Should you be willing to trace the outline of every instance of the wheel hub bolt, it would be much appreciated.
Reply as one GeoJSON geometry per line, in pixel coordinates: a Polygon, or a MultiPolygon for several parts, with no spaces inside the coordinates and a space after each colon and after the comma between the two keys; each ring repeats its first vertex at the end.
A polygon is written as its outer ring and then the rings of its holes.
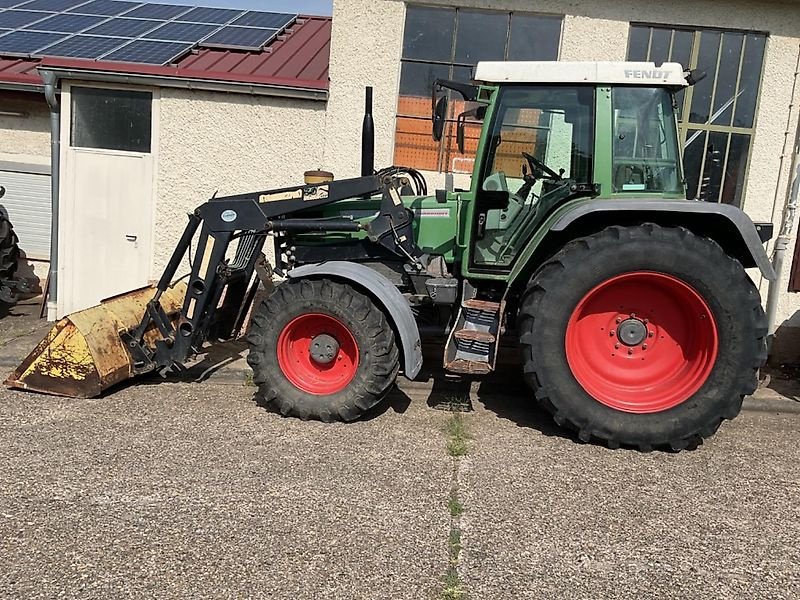
{"type": "Polygon", "coordinates": [[[626,320],[620,324],[617,330],[617,336],[620,342],[629,347],[639,346],[646,339],[648,332],[646,327],[643,322],[634,318],[626,320]]]}
{"type": "Polygon", "coordinates": [[[330,364],[337,356],[339,352],[339,345],[335,338],[327,334],[320,334],[311,341],[309,352],[311,359],[318,364],[325,365],[330,364]]]}

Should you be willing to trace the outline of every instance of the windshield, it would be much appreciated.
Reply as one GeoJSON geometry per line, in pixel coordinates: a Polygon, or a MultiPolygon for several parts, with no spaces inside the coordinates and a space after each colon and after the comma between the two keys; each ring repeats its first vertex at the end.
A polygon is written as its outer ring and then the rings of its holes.
{"type": "Polygon", "coordinates": [[[543,178],[541,172],[532,173],[539,179],[546,178],[548,172],[563,173],[562,177],[576,180],[582,183],[591,183],[591,175],[593,126],[592,122],[594,95],[592,87],[538,86],[534,87],[510,87],[504,88],[490,141],[490,150],[484,182],[491,188],[494,180],[503,180],[508,190],[517,191],[525,182],[525,174],[543,169],[531,165],[525,154],[533,156],[536,163],[547,167],[543,178]]]}
{"type": "Polygon", "coordinates": [[[614,127],[613,162],[613,183],[615,192],[645,192],[682,193],[683,189],[672,97],[669,91],[663,88],[627,87],[615,87],[612,92],[614,127]]]}
{"type": "Polygon", "coordinates": [[[592,183],[594,120],[594,88],[589,86],[510,86],[503,88],[492,127],[487,160],[480,189],[488,194],[478,195],[479,214],[486,201],[485,213],[478,218],[481,224],[476,234],[473,260],[476,265],[510,266],[519,252],[530,239],[537,225],[555,203],[569,194],[569,182],[592,183]],[[502,202],[493,205],[491,198],[502,197],[502,202]]]}

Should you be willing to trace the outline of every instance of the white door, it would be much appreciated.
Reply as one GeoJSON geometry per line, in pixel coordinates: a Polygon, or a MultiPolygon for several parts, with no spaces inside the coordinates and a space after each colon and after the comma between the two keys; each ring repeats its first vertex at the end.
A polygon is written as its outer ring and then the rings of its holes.
{"type": "Polygon", "coordinates": [[[157,100],[152,91],[90,87],[73,84],[66,89],[62,101],[62,170],[59,244],[60,278],[58,295],[59,317],[96,305],[102,300],[149,285],[152,257],[156,123],[154,105],[157,100]]]}

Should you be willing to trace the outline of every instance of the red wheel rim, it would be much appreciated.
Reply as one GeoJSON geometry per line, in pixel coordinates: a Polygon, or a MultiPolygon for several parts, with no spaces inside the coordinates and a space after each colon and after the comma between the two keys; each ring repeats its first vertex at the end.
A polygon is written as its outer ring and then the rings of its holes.
{"type": "Polygon", "coordinates": [[[286,325],[279,336],[277,348],[277,354],[279,365],[284,375],[293,385],[307,393],[317,395],[327,395],[336,393],[346,388],[355,376],[359,362],[359,353],[355,339],[349,328],[336,318],[325,314],[309,313],[296,318],[286,325]],[[339,346],[333,345],[329,356],[324,360],[331,360],[323,365],[312,357],[312,343],[324,335],[332,337],[339,346]]]}
{"type": "Polygon", "coordinates": [[[582,387],[596,400],[614,409],[631,413],[656,413],[678,406],[697,392],[708,379],[716,360],[718,349],[718,335],[712,312],[701,296],[685,282],[665,274],[650,272],[634,272],[611,278],[592,289],[580,302],[570,318],[566,333],[566,357],[573,374],[582,387]]]}

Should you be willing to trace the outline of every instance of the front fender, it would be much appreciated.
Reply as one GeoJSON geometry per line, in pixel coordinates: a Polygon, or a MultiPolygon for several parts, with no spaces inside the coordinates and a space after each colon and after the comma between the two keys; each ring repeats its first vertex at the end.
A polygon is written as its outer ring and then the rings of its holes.
{"type": "Polygon", "coordinates": [[[288,278],[293,279],[322,276],[327,276],[346,281],[364,293],[376,300],[392,323],[399,336],[401,349],[404,359],[404,373],[407,378],[413,380],[420,372],[423,361],[420,334],[412,311],[404,296],[387,278],[371,268],[357,263],[342,261],[332,261],[324,263],[304,265],[288,272],[288,278]]]}

